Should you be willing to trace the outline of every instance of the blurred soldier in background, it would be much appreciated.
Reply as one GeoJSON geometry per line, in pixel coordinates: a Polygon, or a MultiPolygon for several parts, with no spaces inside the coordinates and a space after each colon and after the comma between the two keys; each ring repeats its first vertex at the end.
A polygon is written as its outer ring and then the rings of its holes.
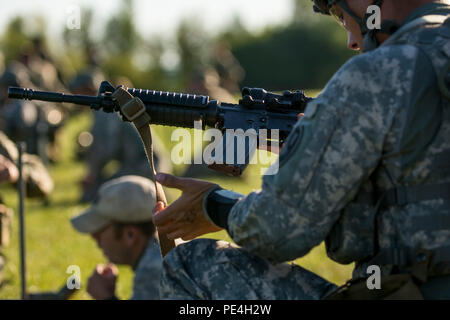
{"type": "MultiPolygon", "coordinates": [[[[38,156],[25,153],[23,156],[23,175],[26,185],[26,196],[32,198],[40,198],[47,200],[54,187],[53,181],[47,169],[38,156]]],[[[18,151],[16,145],[0,130],[0,155],[7,159],[13,163],[17,163],[18,157],[18,151]]]]}
{"type": "Polygon", "coordinates": [[[245,75],[245,71],[231,51],[230,44],[225,41],[219,41],[215,46],[213,59],[214,59],[213,67],[217,71],[218,77],[220,81],[218,84],[219,85],[232,94],[236,94],[240,92],[240,82],[244,79],[245,75]]]}
{"type": "Polygon", "coordinates": [[[10,182],[14,183],[17,181],[19,174],[18,170],[14,163],[4,156],[0,154],[0,183],[6,182],[10,182]]]}
{"type": "MultiPolygon", "coordinates": [[[[64,91],[64,87],[58,70],[46,47],[44,38],[40,36],[36,36],[31,39],[31,45],[22,51],[18,59],[26,67],[32,82],[36,87],[42,90],[55,91],[64,91]]],[[[68,111],[67,105],[41,102],[35,102],[39,111],[39,119],[36,128],[38,136],[38,145],[36,154],[38,154],[47,166],[49,161],[58,161],[59,155],[58,140],[60,129],[63,125],[68,111]]]]}
{"type": "Polygon", "coordinates": [[[97,265],[92,275],[88,280],[87,291],[94,299],[101,300],[117,299],[115,289],[118,271],[113,263],[131,266],[135,273],[133,288],[132,300],[152,300],[159,299],[159,285],[162,262],[158,243],[155,237],[155,228],[152,222],[152,208],[156,203],[154,183],[148,179],[137,176],[124,176],[105,183],[99,190],[97,199],[87,211],[71,219],[72,226],[79,232],[89,234],[96,240],[97,244],[109,261],[109,265],[97,265]]]}
{"type": "MultiPolygon", "coordinates": [[[[64,117],[64,112],[58,105],[34,101],[27,101],[11,100],[7,98],[7,90],[9,86],[36,87],[31,81],[29,72],[26,66],[19,62],[13,61],[8,64],[4,72],[0,77],[0,130],[3,130],[14,142],[23,141],[27,143],[27,153],[36,154],[41,157],[44,164],[48,164],[49,158],[56,161],[57,155],[57,137],[56,132],[62,126],[64,117]]],[[[47,74],[47,71],[43,70],[43,74],[47,74]]],[[[50,89],[45,86],[44,89],[50,89]]]]}
{"type": "Polygon", "coordinates": [[[228,90],[220,86],[221,80],[218,72],[215,68],[211,66],[206,67],[202,67],[192,73],[189,84],[187,89],[189,93],[190,92],[202,95],[207,95],[212,99],[230,103],[235,100],[232,94],[228,90]]]}
{"type": "Polygon", "coordinates": [[[55,63],[46,49],[43,38],[39,36],[37,36],[31,39],[31,45],[23,50],[17,59],[20,62],[26,67],[29,72],[31,81],[40,88],[52,91],[62,91],[64,87],[57,69],[55,63]]]}
{"type": "MultiPolygon", "coordinates": [[[[93,112],[94,122],[90,133],[84,132],[79,136],[79,144],[86,149],[85,159],[88,165],[88,173],[82,182],[83,189],[82,202],[92,201],[100,185],[107,180],[125,175],[131,174],[146,177],[152,176],[142,143],[138,134],[135,129],[130,123],[122,121],[117,113],[93,112]],[[104,169],[111,160],[117,161],[118,167],[115,173],[111,174],[105,173],[104,169]]],[[[104,78],[100,71],[93,70],[79,73],[72,81],[69,86],[72,92],[77,94],[96,95],[101,82],[104,78]]],[[[172,171],[170,157],[157,135],[153,132],[152,136],[155,147],[155,164],[158,171],[172,171]]],[[[125,85],[132,87],[131,83],[125,85]]]]}
{"type": "Polygon", "coordinates": [[[24,65],[15,61],[8,64],[4,72],[0,78],[0,129],[6,133],[13,141],[23,141],[27,143],[27,152],[37,154],[38,147],[36,138],[37,134],[36,130],[38,119],[38,108],[34,102],[28,101],[11,100],[7,98],[7,91],[9,86],[34,87],[29,77],[29,73],[24,65]]]}
{"type": "MultiPolygon", "coordinates": [[[[13,215],[13,210],[7,207],[3,204],[3,200],[0,195],[0,288],[2,284],[4,279],[4,267],[6,263],[5,258],[3,254],[2,249],[8,245],[10,236],[11,223],[13,215]]],[[[7,158],[0,154],[0,183],[7,182],[15,183],[18,179],[19,173],[16,166],[7,158]]]]}
{"type": "MultiPolygon", "coordinates": [[[[46,168],[37,156],[24,153],[23,158],[23,176],[26,187],[26,193],[27,197],[38,198],[43,198],[46,202],[48,196],[53,189],[53,182],[46,168]]],[[[19,176],[19,172],[15,164],[18,159],[18,151],[16,146],[4,133],[0,131],[0,183],[8,182],[11,183],[16,183],[19,176]]],[[[13,210],[5,206],[2,198],[0,194],[0,285],[3,279],[3,271],[5,263],[5,259],[2,253],[2,248],[8,245],[10,236],[11,225],[13,214],[13,210]]]]}

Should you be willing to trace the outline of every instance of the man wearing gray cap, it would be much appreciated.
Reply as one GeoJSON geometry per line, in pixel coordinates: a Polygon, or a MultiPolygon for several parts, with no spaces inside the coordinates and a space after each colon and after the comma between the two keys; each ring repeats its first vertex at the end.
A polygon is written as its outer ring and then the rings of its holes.
{"type": "Polygon", "coordinates": [[[152,222],[152,209],[156,203],[154,183],[146,178],[135,176],[124,176],[104,183],[99,190],[97,197],[90,208],[83,213],[71,219],[72,226],[79,232],[89,234],[95,239],[99,247],[110,262],[108,266],[98,265],[88,281],[87,291],[93,298],[98,300],[117,299],[115,292],[115,287],[118,271],[114,264],[128,265],[132,267],[135,273],[133,288],[132,300],[150,300],[159,299],[159,285],[162,262],[158,243],[155,237],[155,228],[152,222]]]}

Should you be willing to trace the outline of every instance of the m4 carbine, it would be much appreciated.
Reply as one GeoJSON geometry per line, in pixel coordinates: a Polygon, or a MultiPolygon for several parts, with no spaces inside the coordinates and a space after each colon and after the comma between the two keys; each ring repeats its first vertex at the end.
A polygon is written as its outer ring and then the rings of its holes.
{"type": "MultiPolygon", "coordinates": [[[[254,88],[244,88],[238,104],[233,104],[210,100],[208,96],[179,93],[174,93],[150,90],[127,88],[126,90],[132,95],[141,99],[146,107],[146,111],[150,116],[152,124],[190,128],[194,128],[194,121],[201,121],[202,129],[209,127],[217,128],[223,132],[228,129],[241,129],[245,132],[249,129],[254,129],[258,135],[260,129],[267,129],[269,140],[271,130],[277,129],[279,133],[278,142],[280,146],[286,138],[299,118],[298,114],[304,111],[307,103],[312,99],[305,96],[302,91],[291,92],[286,90],[282,95],[268,92],[264,89],[254,88]]],[[[121,112],[119,107],[111,96],[115,89],[108,81],[102,81],[97,96],[75,95],[70,95],[62,93],[39,91],[27,88],[8,87],[8,97],[14,99],[23,99],[56,102],[63,102],[89,106],[93,109],[108,112],[121,112]]],[[[226,164],[210,166],[217,170],[222,171],[230,175],[240,175],[246,165],[226,164]]],[[[122,115],[122,120],[128,120],[122,115]]],[[[246,161],[250,160],[246,156],[246,161]]]]}

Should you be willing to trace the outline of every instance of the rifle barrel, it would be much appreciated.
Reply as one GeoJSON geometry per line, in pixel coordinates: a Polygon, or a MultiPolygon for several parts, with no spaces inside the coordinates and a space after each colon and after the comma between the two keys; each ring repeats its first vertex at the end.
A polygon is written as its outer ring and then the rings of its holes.
{"type": "MultiPolygon", "coordinates": [[[[246,129],[250,128],[277,129],[281,132],[281,139],[285,138],[297,121],[297,114],[303,111],[308,99],[300,92],[281,95],[269,93],[262,89],[243,89],[244,97],[238,104],[222,103],[216,100],[210,100],[208,96],[131,88],[126,88],[130,94],[142,100],[146,107],[146,111],[150,117],[152,124],[190,128],[194,128],[194,122],[201,120],[203,129],[207,126],[220,129],[246,129]]],[[[8,97],[14,99],[38,100],[52,102],[64,102],[89,106],[94,109],[106,112],[121,112],[111,96],[115,88],[105,80],[100,87],[97,96],[73,95],[55,92],[38,91],[28,88],[8,87],[8,97]]],[[[125,117],[121,117],[126,121],[125,117]]]]}
{"type": "Polygon", "coordinates": [[[38,100],[42,101],[55,102],[59,102],[72,103],[76,104],[89,106],[100,103],[103,97],[90,96],[84,95],[73,95],[55,92],[39,91],[28,88],[8,87],[8,97],[14,99],[38,100]]]}

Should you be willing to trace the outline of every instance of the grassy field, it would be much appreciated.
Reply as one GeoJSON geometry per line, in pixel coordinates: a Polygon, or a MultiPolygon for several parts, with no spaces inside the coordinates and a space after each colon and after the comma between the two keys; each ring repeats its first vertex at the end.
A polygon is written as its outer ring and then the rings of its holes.
{"type": "MultiPolygon", "coordinates": [[[[63,131],[61,139],[62,157],[61,161],[51,167],[51,174],[55,183],[55,188],[50,198],[50,205],[45,205],[37,200],[26,200],[26,244],[27,290],[31,292],[54,291],[64,285],[70,274],[66,273],[67,268],[72,265],[80,266],[81,273],[81,288],[71,299],[90,299],[89,294],[85,291],[86,281],[97,263],[107,262],[92,239],[73,230],[69,222],[70,217],[79,213],[86,209],[87,205],[81,205],[77,202],[81,194],[79,183],[86,171],[85,165],[75,160],[75,138],[79,132],[90,127],[90,114],[86,112],[72,118],[63,131]]],[[[7,258],[7,264],[5,272],[5,282],[0,288],[0,299],[20,299],[20,277],[18,211],[17,207],[18,199],[16,192],[12,187],[3,185],[0,191],[7,205],[13,208],[15,212],[12,228],[11,241],[8,247],[4,251],[7,258]]],[[[353,265],[343,266],[335,263],[326,257],[324,245],[321,244],[304,257],[294,262],[337,284],[342,284],[350,278],[353,265]]],[[[261,177],[258,173],[258,167],[249,168],[245,176],[241,179],[229,178],[216,178],[211,180],[227,188],[246,194],[260,187],[261,177]]],[[[119,267],[119,275],[116,294],[124,300],[130,297],[133,275],[129,267],[119,267]]],[[[171,128],[156,127],[158,133],[169,146],[171,128]]],[[[207,235],[212,238],[230,240],[225,232],[207,235]]],[[[179,173],[184,168],[177,166],[174,172],[179,173]]],[[[173,198],[177,196],[177,192],[171,192],[169,197],[173,198]]]]}

